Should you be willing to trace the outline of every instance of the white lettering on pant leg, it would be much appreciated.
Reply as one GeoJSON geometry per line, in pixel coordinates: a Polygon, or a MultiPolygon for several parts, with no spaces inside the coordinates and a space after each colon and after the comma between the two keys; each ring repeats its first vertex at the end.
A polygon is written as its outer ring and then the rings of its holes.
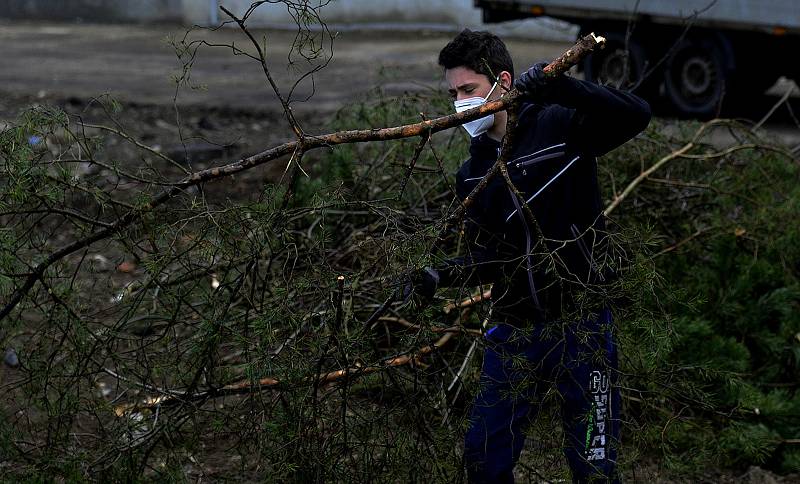
{"type": "Polygon", "coordinates": [[[589,455],[587,457],[587,461],[604,460],[605,458],[605,449],[602,447],[598,448],[591,448],[590,451],[589,455]]]}
{"type": "Polygon", "coordinates": [[[607,441],[605,433],[606,427],[606,421],[610,416],[609,399],[610,379],[607,372],[594,371],[590,374],[589,387],[593,398],[595,414],[595,426],[589,428],[587,436],[588,445],[586,451],[586,457],[588,461],[602,460],[606,458],[606,447],[607,441]],[[596,435],[592,436],[591,435],[596,428],[596,435]]]}

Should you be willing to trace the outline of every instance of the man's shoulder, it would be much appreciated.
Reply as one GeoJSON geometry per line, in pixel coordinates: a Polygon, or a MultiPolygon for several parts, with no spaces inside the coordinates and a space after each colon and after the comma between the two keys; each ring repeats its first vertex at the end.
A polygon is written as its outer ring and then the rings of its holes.
{"type": "Polygon", "coordinates": [[[522,103],[520,111],[520,122],[527,122],[537,120],[537,121],[558,119],[563,118],[570,118],[574,112],[574,109],[568,108],[555,104],[522,103]]]}
{"type": "Polygon", "coordinates": [[[574,110],[553,104],[541,104],[527,103],[522,105],[519,122],[520,129],[519,149],[523,153],[535,151],[549,145],[566,141],[574,110]]]}

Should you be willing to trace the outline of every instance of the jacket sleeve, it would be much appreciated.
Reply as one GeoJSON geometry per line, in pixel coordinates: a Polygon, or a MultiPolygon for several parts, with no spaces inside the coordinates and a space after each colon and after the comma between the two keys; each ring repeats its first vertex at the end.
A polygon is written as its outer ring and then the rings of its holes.
{"type": "Polygon", "coordinates": [[[465,222],[466,255],[448,259],[434,269],[439,273],[439,287],[475,286],[494,282],[500,276],[502,263],[495,252],[490,246],[482,246],[479,240],[480,236],[480,231],[472,221],[465,222]]]}
{"type": "Polygon", "coordinates": [[[650,106],[646,101],[631,93],[565,76],[554,79],[543,101],[573,109],[574,113],[570,128],[569,139],[571,143],[584,153],[593,156],[600,156],[625,143],[647,127],[651,118],[650,106]]]}

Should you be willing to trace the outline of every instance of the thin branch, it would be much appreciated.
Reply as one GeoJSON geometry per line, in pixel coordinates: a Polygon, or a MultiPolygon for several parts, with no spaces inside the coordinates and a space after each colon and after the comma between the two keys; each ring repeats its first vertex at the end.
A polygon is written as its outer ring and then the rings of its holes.
{"type": "Polygon", "coordinates": [[[443,309],[444,314],[449,314],[452,310],[457,309],[461,309],[473,306],[480,302],[488,300],[491,298],[491,289],[487,289],[486,291],[480,292],[475,293],[464,299],[459,302],[448,303],[443,309]]]}
{"type": "Polygon", "coordinates": [[[482,336],[482,331],[468,328],[458,325],[444,328],[438,327],[423,328],[422,326],[412,323],[403,318],[388,316],[383,316],[377,319],[380,321],[395,323],[410,329],[421,330],[427,330],[436,333],[464,333],[476,336],[482,336]]]}
{"type": "Polygon", "coordinates": [[[191,173],[186,168],[171,158],[156,150],[142,143],[121,130],[102,125],[97,125],[81,122],[81,126],[84,127],[96,129],[109,132],[124,139],[133,144],[138,148],[148,152],[154,155],[185,173],[187,174],[191,173]]]}
{"type": "Polygon", "coordinates": [[[789,98],[793,93],[795,89],[795,85],[793,83],[780,99],[779,101],[774,104],[771,108],[751,129],[753,133],[759,129],[775,112],[782,104],[786,103],[789,98]]]}
{"type": "Polygon", "coordinates": [[[634,179],[612,202],[603,212],[606,217],[610,215],[637,187],[653,173],[669,162],[679,157],[689,151],[695,146],[694,142],[690,142],[679,149],[662,158],[634,179]]]}
{"type": "Polygon", "coordinates": [[[724,123],[724,120],[714,119],[702,125],[695,134],[690,142],[679,149],[662,158],[638,176],[609,204],[604,211],[604,215],[608,216],[633,190],[653,173],[669,162],[683,155],[695,147],[698,140],[708,128],[724,123]]]}
{"type": "Polygon", "coordinates": [[[416,147],[402,182],[398,195],[398,199],[402,199],[408,181],[412,175],[417,162],[425,146],[430,141],[430,133],[424,133],[416,147]]]}
{"type": "Polygon", "coordinates": [[[698,141],[703,135],[707,129],[717,125],[724,124],[725,120],[714,119],[702,125],[695,134],[690,142],[686,144],[682,147],[663,157],[629,183],[627,187],[619,194],[613,200],[604,211],[604,215],[607,216],[617,208],[640,184],[665,165],[670,162],[678,158],[695,159],[710,159],[723,157],[741,150],[758,148],[772,151],[794,159],[793,155],[785,150],[775,147],[752,143],[733,146],[719,152],[693,155],[687,153],[697,146],[698,141]]]}
{"type": "MultiPolygon", "coordinates": [[[[296,120],[288,103],[281,94],[279,88],[272,77],[266,59],[266,54],[259,43],[247,28],[245,24],[245,18],[241,19],[237,17],[231,12],[223,6],[219,6],[221,10],[238,24],[240,28],[250,40],[257,51],[260,64],[265,75],[274,93],[281,103],[287,120],[298,139],[301,140],[304,138],[304,133],[296,120]]],[[[248,12],[245,17],[255,8],[255,3],[248,12]]]]}

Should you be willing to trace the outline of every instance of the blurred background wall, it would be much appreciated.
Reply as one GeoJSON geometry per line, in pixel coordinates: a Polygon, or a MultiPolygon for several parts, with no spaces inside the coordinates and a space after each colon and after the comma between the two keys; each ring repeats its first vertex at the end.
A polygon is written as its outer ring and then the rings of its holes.
{"type": "MultiPolygon", "coordinates": [[[[335,30],[360,29],[422,30],[455,31],[465,27],[489,29],[502,35],[566,41],[575,38],[575,29],[564,23],[545,18],[489,25],[483,24],[480,11],[474,7],[472,0],[333,0],[321,9],[324,21],[335,30]]],[[[159,22],[207,25],[215,25],[226,19],[217,6],[221,4],[236,14],[241,14],[252,4],[252,0],[0,0],[0,18],[12,20],[43,20],[106,23],[134,22],[149,23],[159,22]]],[[[264,4],[255,11],[249,22],[250,27],[294,28],[294,23],[284,4],[264,4]]],[[[321,0],[312,0],[313,5],[321,0]]]]}
{"type": "Polygon", "coordinates": [[[0,0],[0,18],[19,20],[54,20],[95,22],[100,23],[109,22],[113,23],[128,22],[165,22],[172,23],[185,21],[185,8],[191,3],[201,3],[205,0],[194,0],[190,1],[182,0],[0,0]]]}

